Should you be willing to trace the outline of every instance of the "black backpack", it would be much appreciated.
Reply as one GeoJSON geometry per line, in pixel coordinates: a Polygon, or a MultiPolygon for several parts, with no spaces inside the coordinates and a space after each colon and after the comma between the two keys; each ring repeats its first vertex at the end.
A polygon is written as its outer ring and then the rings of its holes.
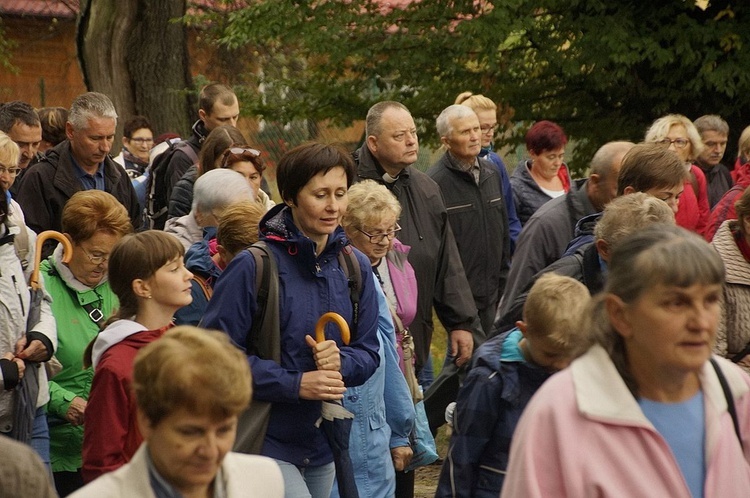
{"type": "MultiPolygon", "coordinates": [[[[257,306],[251,330],[246,339],[246,353],[281,363],[278,282],[278,267],[269,247],[264,241],[259,241],[247,249],[255,259],[256,271],[256,279],[255,283],[257,306]]],[[[239,417],[233,451],[250,454],[260,454],[268,425],[272,402],[253,399],[252,403],[239,417]]],[[[351,340],[355,340],[357,328],[360,294],[362,286],[362,272],[358,261],[351,246],[346,246],[338,253],[338,261],[347,278],[353,310],[352,321],[350,325],[351,340]]]]}
{"type": "Polygon", "coordinates": [[[167,180],[168,167],[177,151],[182,151],[194,164],[198,162],[198,156],[193,146],[189,144],[187,140],[169,141],[169,147],[163,152],[155,157],[151,166],[146,189],[147,193],[143,219],[143,228],[163,230],[167,219],[167,215],[169,200],[167,196],[168,189],[167,180]]]}

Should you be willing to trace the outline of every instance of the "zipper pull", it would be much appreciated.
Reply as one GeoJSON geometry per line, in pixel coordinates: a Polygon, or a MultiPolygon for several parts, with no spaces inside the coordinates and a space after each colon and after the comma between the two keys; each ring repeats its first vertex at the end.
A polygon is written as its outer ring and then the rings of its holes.
{"type": "Polygon", "coordinates": [[[315,264],[316,272],[316,273],[320,274],[319,273],[322,271],[320,266],[319,263],[316,262],[315,264]]]}

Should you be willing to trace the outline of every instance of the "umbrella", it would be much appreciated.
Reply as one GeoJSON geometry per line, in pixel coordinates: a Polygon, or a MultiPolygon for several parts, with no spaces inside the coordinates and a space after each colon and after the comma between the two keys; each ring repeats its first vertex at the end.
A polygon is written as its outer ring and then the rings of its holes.
{"type": "MultiPolygon", "coordinates": [[[[323,401],[321,412],[321,418],[318,422],[326,436],[334,456],[334,462],[339,493],[342,498],[358,498],[358,493],[354,476],[353,464],[349,455],[349,441],[352,423],[354,415],[343,407],[339,401],[323,401]]],[[[350,331],[348,325],[341,315],[333,312],[328,312],[321,316],[316,325],[315,331],[318,344],[325,340],[325,325],[330,322],[334,322],[339,327],[343,343],[348,345],[350,338],[350,331]]]]}
{"type": "MultiPolygon", "coordinates": [[[[13,428],[11,432],[11,438],[29,444],[31,437],[33,424],[36,413],[36,404],[39,390],[38,379],[40,363],[29,363],[25,370],[24,377],[17,387],[16,406],[13,428]]],[[[30,306],[27,321],[27,331],[31,331],[39,323],[42,303],[44,297],[44,293],[39,282],[39,269],[41,258],[42,246],[47,239],[56,239],[63,244],[63,262],[68,263],[72,255],[72,247],[70,241],[61,233],[54,231],[46,231],[39,234],[36,241],[33,271],[29,281],[30,293],[30,306]]]]}

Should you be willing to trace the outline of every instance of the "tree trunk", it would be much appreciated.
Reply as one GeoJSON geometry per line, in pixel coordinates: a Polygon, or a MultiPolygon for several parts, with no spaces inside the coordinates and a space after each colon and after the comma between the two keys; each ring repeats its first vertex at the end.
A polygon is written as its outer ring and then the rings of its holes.
{"type": "Polygon", "coordinates": [[[188,136],[196,108],[189,69],[186,28],[183,23],[175,20],[185,15],[186,0],[129,0],[105,1],[83,0],[77,34],[78,56],[87,89],[109,95],[118,111],[117,143],[122,135],[123,122],[138,113],[149,118],[156,134],[171,131],[188,136]]]}

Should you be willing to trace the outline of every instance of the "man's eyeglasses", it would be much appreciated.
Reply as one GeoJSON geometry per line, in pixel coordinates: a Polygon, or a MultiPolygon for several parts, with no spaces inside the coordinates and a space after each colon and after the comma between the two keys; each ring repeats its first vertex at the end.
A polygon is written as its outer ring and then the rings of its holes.
{"type": "Polygon", "coordinates": [[[369,241],[374,244],[380,244],[387,237],[389,241],[394,239],[396,235],[401,229],[397,222],[393,230],[384,233],[376,234],[371,234],[361,229],[356,229],[360,232],[369,238],[369,241]]]}
{"type": "Polygon", "coordinates": [[[83,247],[79,246],[84,253],[88,258],[91,263],[95,265],[100,265],[108,261],[110,255],[94,255],[85,250],[83,247]]]}
{"type": "Polygon", "coordinates": [[[130,141],[140,145],[141,144],[149,144],[154,142],[153,138],[144,138],[138,137],[136,138],[131,138],[130,141]]]}
{"type": "Polygon", "coordinates": [[[0,175],[8,173],[11,177],[15,177],[20,171],[20,168],[9,168],[2,166],[0,166],[0,175]]]}
{"type": "Polygon", "coordinates": [[[252,162],[256,167],[260,167],[260,171],[265,168],[256,160],[261,155],[260,151],[252,148],[236,147],[232,147],[223,152],[222,168],[226,168],[237,162],[248,161],[252,162]]]}
{"type": "Polygon", "coordinates": [[[656,142],[656,143],[660,144],[666,147],[668,147],[673,144],[674,144],[676,148],[680,149],[684,148],[689,144],[689,140],[681,138],[679,138],[672,140],[668,138],[663,139],[656,142]]]}

